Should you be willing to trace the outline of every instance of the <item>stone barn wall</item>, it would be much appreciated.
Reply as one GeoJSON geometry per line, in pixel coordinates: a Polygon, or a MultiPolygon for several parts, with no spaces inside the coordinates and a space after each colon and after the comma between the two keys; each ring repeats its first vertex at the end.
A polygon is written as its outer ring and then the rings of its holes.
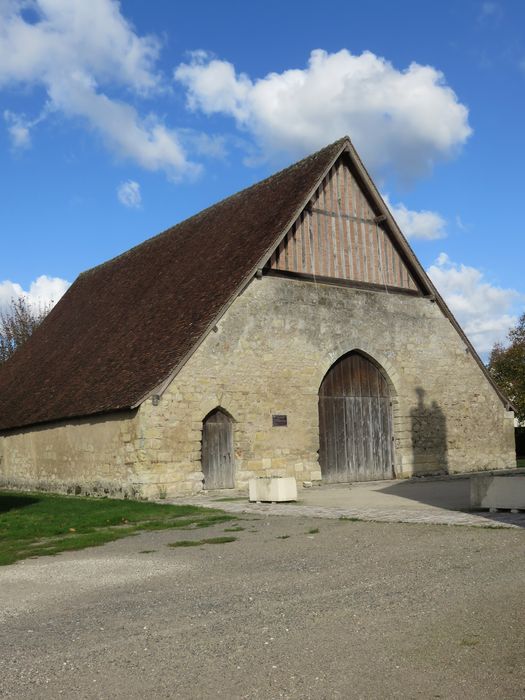
{"type": "Polygon", "coordinates": [[[163,393],[157,406],[149,398],[136,412],[68,422],[5,434],[0,440],[0,474],[4,484],[70,490],[81,485],[84,491],[156,496],[194,493],[202,489],[201,454],[202,420],[213,409],[220,406],[234,418],[236,486],[243,486],[252,475],[294,475],[300,481],[321,479],[319,464],[318,391],[324,375],[336,360],[349,351],[359,350],[381,365],[389,381],[393,404],[395,448],[395,472],[398,477],[437,472],[453,473],[515,467],[513,414],[508,412],[453,327],[433,302],[422,297],[318,284],[267,275],[250,283],[163,393]],[[273,414],[286,414],[288,427],[272,427],[273,414]]]}
{"type": "Polygon", "coordinates": [[[401,477],[429,473],[452,473],[516,467],[512,418],[457,333],[433,301],[419,297],[361,290],[268,276],[252,281],[172,382],[156,407],[149,401],[141,407],[148,427],[146,433],[158,446],[154,468],[171,480],[166,485],[169,492],[200,489],[203,476],[200,471],[202,418],[219,405],[233,417],[237,486],[242,486],[254,475],[292,475],[301,480],[319,480],[318,389],[326,372],[337,358],[356,348],[377,361],[388,375],[393,401],[396,476],[401,477]],[[288,427],[272,427],[272,414],[287,414],[288,427]]]}

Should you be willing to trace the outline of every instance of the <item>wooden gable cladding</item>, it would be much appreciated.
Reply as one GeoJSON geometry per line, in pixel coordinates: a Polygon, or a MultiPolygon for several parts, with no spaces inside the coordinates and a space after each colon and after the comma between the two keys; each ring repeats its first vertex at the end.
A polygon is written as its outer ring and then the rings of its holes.
{"type": "Polygon", "coordinates": [[[416,293],[420,291],[406,263],[386,230],[376,221],[374,212],[345,159],[341,157],[330,170],[319,186],[308,207],[304,210],[272,255],[267,266],[272,271],[335,279],[387,288],[392,287],[416,293]]]}

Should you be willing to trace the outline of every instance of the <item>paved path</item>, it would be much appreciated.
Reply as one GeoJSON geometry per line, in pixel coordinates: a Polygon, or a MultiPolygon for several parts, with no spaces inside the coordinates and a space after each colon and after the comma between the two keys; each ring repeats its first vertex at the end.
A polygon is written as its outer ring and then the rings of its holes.
{"type": "Polygon", "coordinates": [[[249,503],[247,497],[239,494],[233,496],[212,494],[180,499],[171,499],[173,503],[189,503],[202,506],[220,508],[233,513],[280,515],[337,519],[343,518],[377,522],[391,522],[437,524],[477,527],[510,528],[525,528],[525,513],[497,512],[468,512],[469,498],[469,478],[453,478],[446,480],[394,481],[372,482],[349,485],[327,485],[319,487],[299,488],[298,504],[263,504],[249,503]]]}

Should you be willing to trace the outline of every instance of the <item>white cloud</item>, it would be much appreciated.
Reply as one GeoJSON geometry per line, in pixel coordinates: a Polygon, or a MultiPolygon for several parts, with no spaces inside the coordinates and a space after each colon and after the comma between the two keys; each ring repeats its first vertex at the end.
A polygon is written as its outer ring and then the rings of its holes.
{"type": "MultiPolygon", "coordinates": [[[[155,68],[160,48],[158,40],[151,36],[138,36],[120,12],[120,4],[113,0],[3,0],[0,4],[0,88],[19,84],[42,86],[47,91],[49,111],[58,110],[69,117],[79,118],[100,134],[107,145],[120,156],[133,159],[144,168],[164,171],[173,179],[198,172],[198,166],[188,160],[175,130],[168,128],[154,113],[142,118],[135,108],[123,100],[110,97],[107,93],[113,88],[124,89],[139,97],[145,97],[162,89],[162,78],[155,68]],[[34,15],[31,21],[23,13],[30,9],[34,15]]],[[[27,145],[30,133],[22,127],[12,137],[27,145]]]]}
{"type": "Polygon", "coordinates": [[[472,132],[468,122],[468,111],[445,81],[444,75],[435,68],[412,63],[405,70],[399,70],[386,60],[368,51],[356,56],[345,49],[331,54],[319,49],[312,52],[306,69],[292,69],[253,80],[244,73],[237,73],[234,66],[226,61],[214,59],[202,51],[193,53],[190,62],[179,65],[174,74],[175,79],[186,87],[188,108],[210,115],[220,113],[231,116],[239,127],[253,135],[266,158],[285,152],[295,155],[304,154],[348,133],[365,161],[375,172],[389,170],[408,180],[429,171],[435,162],[455,154],[472,132]]]}
{"type": "Polygon", "coordinates": [[[20,284],[7,280],[0,282],[0,310],[7,307],[13,299],[24,296],[34,308],[40,308],[56,304],[70,286],[70,282],[61,278],[42,275],[31,283],[28,290],[24,290],[20,284]]]}
{"type": "Polygon", "coordinates": [[[13,147],[17,149],[21,149],[28,148],[31,144],[31,140],[30,133],[31,123],[26,121],[23,117],[8,110],[4,110],[3,114],[11,140],[13,147]]]}
{"type": "Polygon", "coordinates": [[[496,341],[504,341],[510,327],[516,323],[517,315],[514,311],[515,304],[525,299],[517,290],[501,288],[493,285],[484,278],[483,272],[475,268],[453,262],[445,253],[441,253],[433,265],[427,269],[428,274],[460,323],[471,341],[480,353],[488,352],[496,341]]]}
{"type": "Polygon", "coordinates": [[[390,200],[388,195],[383,195],[384,200],[403,233],[407,238],[427,240],[433,240],[446,237],[446,223],[445,219],[435,212],[427,210],[409,210],[403,203],[393,204],[390,200]]]}
{"type": "Polygon", "coordinates": [[[3,115],[11,139],[12,145],[14,149],[28,149],[31,145],[31,130],[38,124],[45,119],[50,110],[49,105],[45,105],[40,115],[33,119],[28,119],[25,115],[16,113],[9,110],[4,110],[3,115]]]}
{"type": "Polygon", "coordinates": [[[479,12],[478,17],[478,22],[482,22],[492,19],[492,20],[500,18],[502,13],[502,7],[497,3],[489,0],[489,1],[482,2],[479,12]]]}
{"type": "Polygon", "coordinates": [[[117,196],[120,202],[124,205],[131,208],[140,208],[142,201],[140,186],[138,182],[132,180],[128,180],[121,183],[117,189],[117,196]]]}

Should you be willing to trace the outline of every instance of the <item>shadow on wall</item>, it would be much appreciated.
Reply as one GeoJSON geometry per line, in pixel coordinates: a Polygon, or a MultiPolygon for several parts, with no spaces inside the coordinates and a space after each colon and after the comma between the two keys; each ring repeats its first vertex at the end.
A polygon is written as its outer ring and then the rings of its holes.
{"type": "Polygon", "coordinates": [[[418,401],[416,406],[410,410],[411,428],[411,441],[413,457],[413,472],[414,476],[432,473],[448,474],[447,435],[446,416],[435,401],[429,404],[425,403],[425,390],[419,386],[416,391],[418,401]]]}

